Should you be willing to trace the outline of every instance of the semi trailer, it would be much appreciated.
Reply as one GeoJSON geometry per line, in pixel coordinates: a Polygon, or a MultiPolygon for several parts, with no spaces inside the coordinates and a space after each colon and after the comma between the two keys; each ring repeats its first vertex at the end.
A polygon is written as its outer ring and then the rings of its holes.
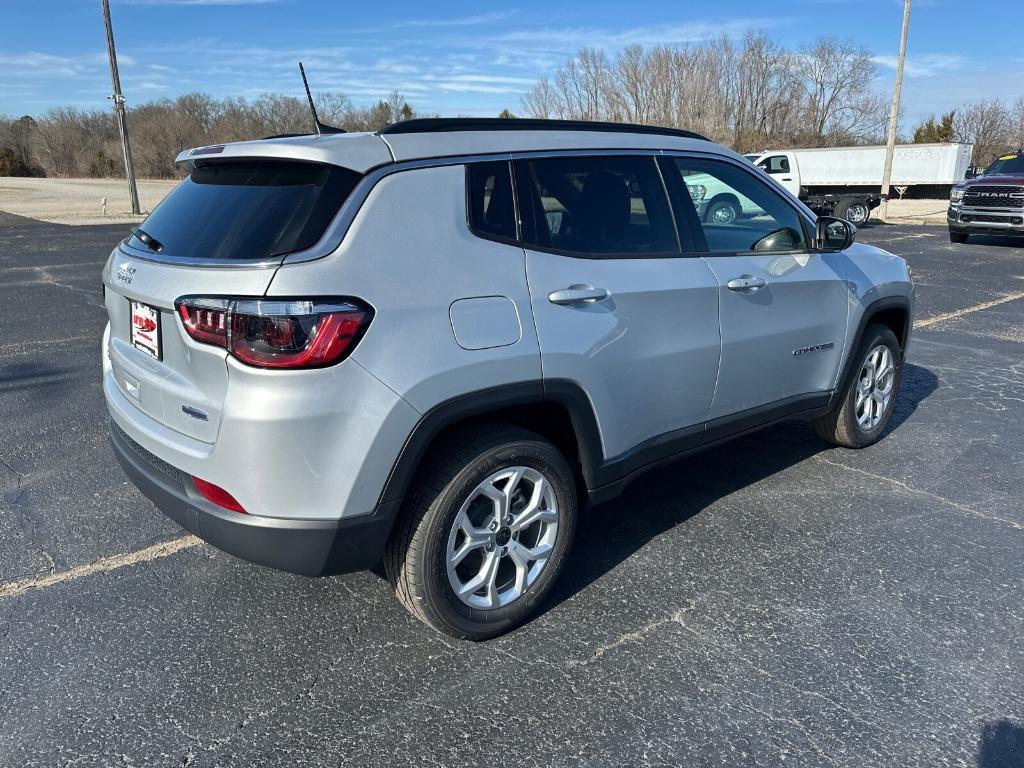
{"type": "MultiPolygon", "coordinates": [[[[881,203],[881,188],[885,157],[885,146],[857,146],[767,151],[746,156],[778,183],[803,201],[818,214],[838,216],[858,225],[867,221],[871,211],[881,203]]],[[[896,145],[894,152],[890,185],[901,196],[909,191],[912,196],[945,199],[953,186],[963,181],[971,160],[973,145],[965,143],[896,145]]]]}

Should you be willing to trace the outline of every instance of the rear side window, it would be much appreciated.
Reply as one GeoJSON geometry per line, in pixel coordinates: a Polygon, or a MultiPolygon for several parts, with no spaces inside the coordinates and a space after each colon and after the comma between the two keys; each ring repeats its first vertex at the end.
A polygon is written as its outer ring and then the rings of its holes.
{"type": "Polygon", "coordinates": [[[524,241],[531,245],[584,254],[637,254],[677,252],[678,248],[674,225],[659,173],[653,157],[635,156],[607,156],[603,157],[570,157],[527,160],[523,168],[529,202],[520,200],[522,208],[531,207],[532,225],[524,235],[524,241]]]}
{"type": "MultiPolygon", "coordinates": [[[[217,163],[199,166],[165,198],[141,226],[146,235],[160,244],[160,253],[177,257],[224,260],[269,258],[303,250],[317,242],[360,177],[356,172],[335,166],[302,162],[249,161],[217,163]]],[[[144,251],[154,249],[133,235],[129,244],[144,251]]]]}
{"type": "Polygon", "coordinates": [[[509,165],[508,161],[497,161],[471,164],[467,165],[468,220],[473,231],[483,236],[515,241],[517,237],[514,203],[509,165]]]}

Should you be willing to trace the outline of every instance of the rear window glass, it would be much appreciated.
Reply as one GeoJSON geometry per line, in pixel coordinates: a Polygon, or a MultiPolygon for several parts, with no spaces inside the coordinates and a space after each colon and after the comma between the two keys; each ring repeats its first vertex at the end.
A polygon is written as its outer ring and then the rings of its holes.
{"type": "Polygon", "coordinates": [[[356,172],[335,166],[297,162],[250,161],[217,163],[199,166],[179,186],[175,188],[140,226],[150,240],[150,246],[133,234],[129,242],[133,247],[153,251],[152,240],[160,244],[160,254],[201,259],[255,259],[279,256],[309,248],[317,242],[360,177],[356,172]]]}

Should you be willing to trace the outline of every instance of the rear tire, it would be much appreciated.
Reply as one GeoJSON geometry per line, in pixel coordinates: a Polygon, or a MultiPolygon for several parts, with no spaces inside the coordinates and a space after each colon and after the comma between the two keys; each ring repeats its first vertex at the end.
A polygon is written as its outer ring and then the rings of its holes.
{"type": "Polygon", "coordinates": [[[877,324],[868,324],[854,354],[855,366],[843,389],[836,395],[842,398],[829,413],[813,421],[812,425],[819,436],[830,444],[850,448],[863,448],[878,441],[890,420],[898,394],[904,358],[897,339],[891,328],[877,324]]]}
{"type": "Polygon", "coordinates": [[[967,242],[969,235],[966,233],[962,233],[951,231],[949,233],[949,238],[952,243],[963,244],[967,242]]]}
{"type": "Polygon", "coordinates": [[[386,550],[383,565],[400,601],[417,618],[438,631],[460,639],[482,640],[503,634],[529,618],[557,579],[571,545],[577,514],[576,481],[563,455],[550,442],[527,430],[500,424],[479,424],[456,431],[433,447],[386,550]]]}

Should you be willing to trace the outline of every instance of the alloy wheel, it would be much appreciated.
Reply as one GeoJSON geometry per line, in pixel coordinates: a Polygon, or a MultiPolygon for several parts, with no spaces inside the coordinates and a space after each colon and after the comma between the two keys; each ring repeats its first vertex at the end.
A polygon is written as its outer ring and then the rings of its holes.
{"type": "Polygon", "coordinates": [[[448,537],[445,560],[449,582],[457,597],[468,606],[480,609],[493,609],[508,605],[520,597],[538,578],[546,566],[553,551],[559,527],[559,510],[554,486],[540,471],[523,465],[497,471],[478,484],[463,503],[455,517],[448,537]]]}
{"type": "Polygon", "coordinates": [[[877,427],[886,413],[893,395],[896,369],[892,352],[888,346],[880,344],[874,347],[868,354],[863,362],[856,382],[855,405],[854,412],[858,425],[865,431],[869,431],[877,427]]]}

